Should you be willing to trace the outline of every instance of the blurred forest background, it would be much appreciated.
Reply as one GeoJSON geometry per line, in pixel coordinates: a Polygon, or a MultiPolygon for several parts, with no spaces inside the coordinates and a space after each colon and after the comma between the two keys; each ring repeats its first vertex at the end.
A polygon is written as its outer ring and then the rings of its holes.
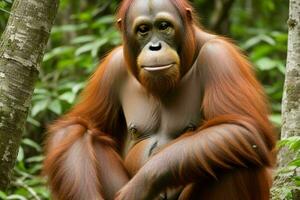
{"type": "MultiPolygon", "coordinates": [[[[42,149],[46,125],[68,110],[76,102],[78,94],[84,86],[90,74],[94,71],[102,57],[110,50],[121,43],[120,34],[116,28],[114,15],[119,4],[118,0],[61,0],[60,7],[44,59],[40,72],[33,98],[31,111],[28,119],[17,161],[11,186],[7,192],[0,192],[0,199],[33,199],[37,200],[44,199],[50,199],[44,178],[40,177],[43,158],[42,149]]],[[[248,56],[255,68],[258,77],[263,84],[271,103],[272,113],[270,117],[280,132],[281,116],[281,104],[287,48],[287,34],[288,0],[191,0],[200,17],[201,22],[208,30],[234,39],[248,56]]],[[[12,0],[0,0],[0,35],[4,29],[11,10],[12,0]]],[[[281,188],[282,199],[289,198],[289,188],[281,188]]]]}

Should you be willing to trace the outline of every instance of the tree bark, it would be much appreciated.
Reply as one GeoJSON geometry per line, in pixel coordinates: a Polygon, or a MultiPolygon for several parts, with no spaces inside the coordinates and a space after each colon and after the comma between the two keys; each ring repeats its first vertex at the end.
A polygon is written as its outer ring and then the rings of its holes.
{"type": "Polygon", "coordinates": [[[38,76],[38,70],[42,61],[44,52],[58,7],[58,0],[15,0],[13,4],[7,26],[1,37],[0,44],[0,190],[6,188],[9,184],[11,173],[15,163],[21,138],[29,108],[35,82],[38,76]]]}
{"type": "MultiPolygon", "coordinates": [[[[300,136],[300,0],[290,0],[290,13],[288,21],[289,32],[288,47],[288,51],[285,82],[283,99],[282,104],[282,111],[283,121],[281,135],[281,139],[287,138],[293,136],[300,136]]],[[[291,158],[282,156],[284,157],[280,157],[280,164],[285,165],[291,158]]]]}
{"type": "Polygon", "coordinates": [[[215,4],[213,13],[211,17],[210,24],[210,28],[218,33],[223,34],[228,34],[229,28],[229,17],[230,11],[234,3],[234,0],[215,0],[215,4]]]}
{"type": "MultiPolygon", "coordinates": [[[[293,136],[300,136],[300,0],[290,0],[290,7],[288,23],[289,33],[288,38],[288,51],[285,82],[283,98],[282,105],[282,116],[283,120],[281,134],[281,140],[293,136]]],[[[282,148],[279,153],[278,160],[279,167],[286,167],[288,163],[295,159],[295,154],[289,152],[287,148],[282,148]]],[[[275,182],[275,186],[280,187],[284,185],[289,185],[292,177],[296,175],[300,175],[299,171],[295,170],[294,174],[289,174],[285,176],[278,176],[275,182]]],[[[293,199],[298,200],[300,199],[300,194],[298,189],[297,191],[293,191],[293,199]]]]}

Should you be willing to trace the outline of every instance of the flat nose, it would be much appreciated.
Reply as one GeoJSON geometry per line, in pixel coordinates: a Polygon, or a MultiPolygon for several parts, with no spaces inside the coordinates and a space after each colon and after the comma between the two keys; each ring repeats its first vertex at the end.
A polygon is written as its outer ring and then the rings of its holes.
{"type": "Polygon", "coordinates": [[[152,51],[157,51],[161,50],[162,47],[161,42],[158,42],[154,44],[152,43],[149,47],[149,49],[152,51]]]}

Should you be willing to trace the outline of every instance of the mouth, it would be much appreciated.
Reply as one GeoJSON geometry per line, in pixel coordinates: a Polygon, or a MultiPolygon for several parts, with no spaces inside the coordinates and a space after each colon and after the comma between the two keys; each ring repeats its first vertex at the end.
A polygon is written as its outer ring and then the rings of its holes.
{"type": "Polygon", "coordinates": [[[148,71],[159,71],[171,68],[174,64],[175,63],[170,63],[172,64],[163,65],[149,66],[143,66],[143,70],[144,69],[148,71]]]}

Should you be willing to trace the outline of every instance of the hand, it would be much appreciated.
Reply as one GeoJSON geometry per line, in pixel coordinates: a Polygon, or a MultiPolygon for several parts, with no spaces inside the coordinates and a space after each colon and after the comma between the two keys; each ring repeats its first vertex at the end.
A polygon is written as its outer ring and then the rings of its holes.
{"type": "Polygon", "coordinates": [[[166,164],[166,160],[164,156],[160,157],[158,152],[158,154],[152,157],[138,172],[116,195],[115,200],[150,200],[163,199],[158,195],[165,189],[167,185],[165,181],[171,179],[172,175],[170,168],[166,164]]]}
{"type": "Polygon", "coordinates": [[[152,192],[151,183],[146,181],[145,177],[139,176],[138,175],[140,174],[138,174],[132,178],[116,195],[115,200],[153,200],[155,196],[155,194],[156,193],[152,192]]]}

